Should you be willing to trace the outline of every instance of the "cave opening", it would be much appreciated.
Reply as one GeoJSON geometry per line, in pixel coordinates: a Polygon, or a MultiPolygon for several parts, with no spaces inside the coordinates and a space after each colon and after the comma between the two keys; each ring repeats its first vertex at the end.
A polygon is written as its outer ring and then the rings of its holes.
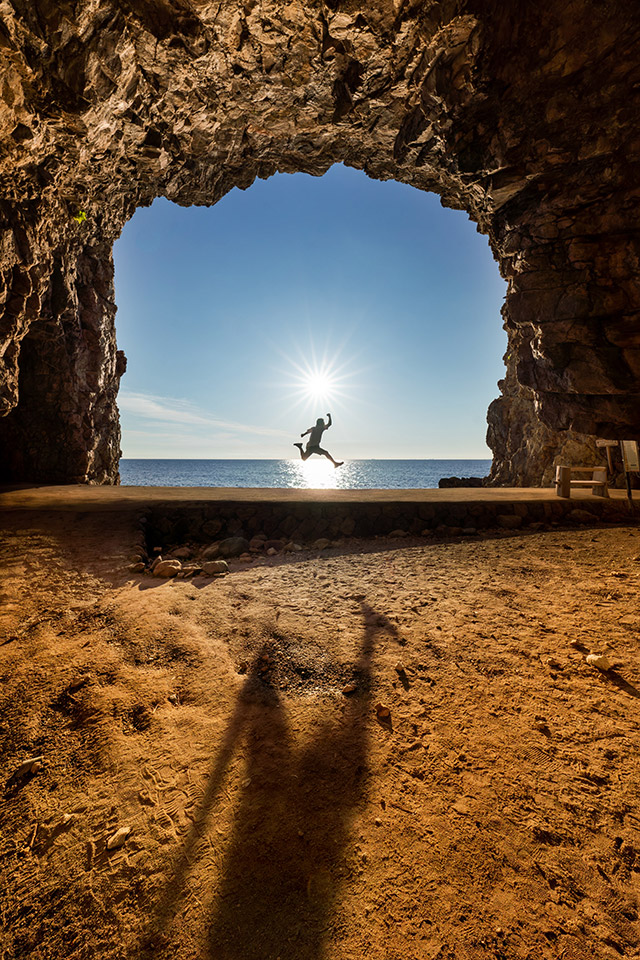
{"type": "Polygon", "coordinates": [[[447,207],[465,211],[486,237],[508,285],[503,314],[508,340],[506,375],[488,413],[493,483],[524,485],[544,483],[566,444],[592,451],[594,438],[633,437],[640,421],[640,360],[636,157],[639,149],[634,91],[640,90],[637,13],[591,5],[587,18],[557,0],[541,11],[487,3],[383,5],[362,11],[325,5],[200,5],[197,11],[174,1],[159,4],[49,6],[45,12],[21,4],[7,11],[6,43],[11,52],[5,109],[2,277],[4,281],[0,389],[0,476],[4,481],[117,483],[121,439],[116,400],[125,357],[115,351],[112,246],[135,211],[162,197],[184,206],[217,204],[235,187],[244,189],[277,173],[321,175],[337,163],[439,195],[447,207]]]}
{"type": "Polygon", "coordinates": [[[334,417],[333,433],[352,459],[490,459],[485,441],[487,407],[496,395],[506,343],[500,316],[506,286],[486,241],[463,212],[442,207],[438,197],[397,182],[372,180],[357,170],[335,164],[323,177],[277,174],[245,191],[232,190],[212,208],[180,207],[161,199],[135,213],[114,246],[117,343],[128,356],[128,368],[119,393],[125,483],[128,459],[274,459],[292,456],[291,440],[330,404],[334,417]]]}

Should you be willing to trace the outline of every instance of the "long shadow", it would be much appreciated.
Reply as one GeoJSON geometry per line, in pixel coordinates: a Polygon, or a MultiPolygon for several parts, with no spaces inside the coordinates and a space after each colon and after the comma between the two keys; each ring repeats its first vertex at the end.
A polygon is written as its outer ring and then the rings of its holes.
{"type": "Polygon", "coordinates": [[[640,698],[640,691],[633,685],[614,670],[611,669],[602,673],[602,677],[633,698],[640,698]]]}
{"type": "Polygon", "coordinates": [[[207,830],[207,822],[212,810],[214,802],[222,787],[227,769],[233,756],[237,740],[246,721],[247,702],[252,689],[258,681],[260,664],[263,650],[255,660],[239,695],[232,715],[225,730],[219,753],[208,780],[207,787],[182,848],[172,866],[170,878],[155,905],[140,948],[140,957],[153,957],[165,944],[165,934],[184,892],[185,881],[193,863],[196,846],[207,830]]]}
{"type": "Polygon", "coordinates": [[[363,603],[363,637],[353,669],[356,691],[340,710],[326,704],[318,706],[323,710],[306,741],[295,743],[279,692],[259,678],[260,652],[240,695],[193,826],[152,917],[142,954],[149,957],[170,950],[169,929],[179,912],[185,881],[193,862],[197,842],[205,832],[213,804],[236,746],[242,744],[248,768],[234,818],[234,827],[221,869],[209,878],[211,911],[207,924],[206,944],[199,955],[205,960],[274,960],[285,957],[297,960],[319,960],[345,875],[344,860],[352,816],[366,795],[368,734],[371,724],[371,666],[377,634],[396,635],[396,627],[363,603]]]}

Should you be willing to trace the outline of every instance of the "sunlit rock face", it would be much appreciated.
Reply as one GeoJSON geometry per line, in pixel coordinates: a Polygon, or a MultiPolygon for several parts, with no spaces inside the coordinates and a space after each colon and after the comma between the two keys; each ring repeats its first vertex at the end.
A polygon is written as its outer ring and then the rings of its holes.
{"type": "Polygon", "coordinates": [[[640,365],[638,196],[640,55],[640,9],[635,3],[556,0],[537,5],[508,0],[442,0],[438,2],[212,2],[208,0],[0,0],[1,103],[0,206],[3,230],[0,259],[4,284],[0,325],[0,459],[3,479],[93,482],[117,482],[119,435],[116,395],[125,360],[115,349],[112,244],[135,209],[161,195],[182,204],[213,204],[235,185],[243,188],[278,171],[322,174],[333,162],[343,162],[380,179],[393,178],[440,194],[445,205],[465,209],[487,237],[509,286],[504,314],[510,358],[504,398],[492,405],[489,434],[496,452],[495,477],[541,475],[533,442],[524,452],[511,447],[528,433],[517,424],[544,422],[549,428],[609,437],[637,435],[640,421],[640,365]]]}

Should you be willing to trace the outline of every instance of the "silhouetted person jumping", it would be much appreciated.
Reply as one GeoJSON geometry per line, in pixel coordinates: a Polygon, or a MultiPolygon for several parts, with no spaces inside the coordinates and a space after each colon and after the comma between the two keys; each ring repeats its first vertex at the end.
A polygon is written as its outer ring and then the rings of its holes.
{"type": "Polygon", "coordinates": [[[303,461],[305,461],[313,454],[322,455],[331,461],[335,467],[343,465],[343,461],[338,462],[333,458],[329,452],[320,447],[320,442],[323,432],[332,425],[331,413],[327,413],[328,424],[321,418],[317,419],[315,426],[308,428],[301,436],[310,435],[305,449],[303,451],[303,444],[298,442],[294,443],[294,446],[298,447],[303,461]]]}

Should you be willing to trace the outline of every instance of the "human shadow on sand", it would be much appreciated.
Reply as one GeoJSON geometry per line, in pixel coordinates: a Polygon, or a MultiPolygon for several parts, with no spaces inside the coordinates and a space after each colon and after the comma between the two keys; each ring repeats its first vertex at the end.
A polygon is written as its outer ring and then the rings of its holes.
{"type": "Polygon", "coordinates": [[[197,955],[205,960],[319,960],[334,919],[341,889],[348,871],[346,861],[352,818],[366,796],[369,730],[372,726],[371,697],[371,669],[376,637],[397,634],[397,628],[362,602],[363,636],[353,670],[356,692],[342,704],[319,702],[317,720],[306,736],[293,736],[285,707],[276,688],[260,678],[264,651],[260,651],[241,691],[195,821],[152,916],[141,956],[169,955],[179,933],[181,907],[188,873],[196,866],[198,841],[207,833],[207,821],[235,750],[242,750],[246,761],[246,773],[234,817],[234,831],[228,842],[221,867],[209,879],[209,916],[204,918],[206,933],[197,955]]]}

